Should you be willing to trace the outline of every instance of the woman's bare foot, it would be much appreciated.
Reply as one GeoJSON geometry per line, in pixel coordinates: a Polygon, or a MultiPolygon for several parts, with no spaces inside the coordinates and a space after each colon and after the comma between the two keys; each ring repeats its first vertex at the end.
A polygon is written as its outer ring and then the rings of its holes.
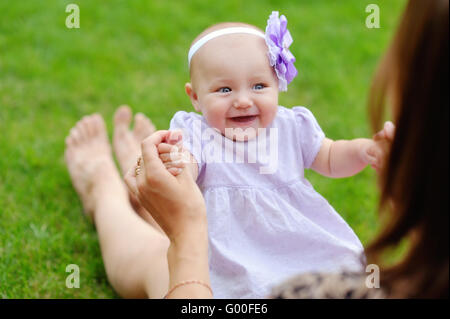
{"type": "MultiPolygon", "coordinates": [[[[153,123],[147,117],[141,113],[137,113],[134,118],[134,127],[131,132],[130,127],[132,116],[132,111],[128,106],[124,105],[117,109],[114,115],[114,124],[113,147],[114,151],[123,175],[136,164],[137,160],[141,153],[141,142],[148,136],[152,134],[155,130],[153,123]]],[[[150,224],[163,233],[162,229],[160,227],[154,220],[150,214],[140,204],[133,194],[129,193],[130,202],[133,208],[138,214],[143,219],[150,224]]]]}
{"type": "Polygon", "coordinates": [[[69,135],[66,139],[65,159],[73,185],[80,197],[86,214],[89,218],[93,219],[93,214],[101,195],[108,191],[113,191],[110,189],[114,185],[114,192],[126,192],[125,187],[120,188],[121,179],[113,160],[105,126],[103,119],[100,115],[95,114],[83,117],[71,130],[69,135]]]}
{"type": "Polygon", "coordinates": [[[132,110],[126,105],[119,107],[114,116],[114,125],[113,146],[114,152],[119,163],[123,175],[136,164],[136,161],[140,154],[141,142],[148,136],[152,134],[155,130],[153,123],[147,117],[141,113],[137,113],[134,118],[134,127],[132,131],[130,129],[130,125],[132,118],[132,110]]]}

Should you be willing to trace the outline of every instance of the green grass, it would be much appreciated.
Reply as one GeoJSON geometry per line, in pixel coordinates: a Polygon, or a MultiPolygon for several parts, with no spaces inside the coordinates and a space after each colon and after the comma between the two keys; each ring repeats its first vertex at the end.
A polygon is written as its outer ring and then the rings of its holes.
{"type": "MultiPolygon", "coordinates": [[[[161,129],[167,128],[172,115],[178,110],[193,110],[182,86],[188,79],[186,60],[188,46],[194,37],[208,25],[223,21],[244,21],[263,28],[271,11],[278,10],[288,17],[290,30],[294,39],[292,50],[297,59],[299,75],[290,86],[288,93],[281,94],[280,104],[286,106],[305,105],[313,112],[328,137],[335,139],[369,136],[366,104],[369,84],[378,60],[388,43],[405,1],[318,0],[172,1],[78,0],[74,1],[2,0],[0,6],[0,298],[104,298],[117,297],[107,282],[94,227],[82,215],[82,208],[72,187],[63,161],[64,139],[71,127],[85,114],[99,112],[105,117],[111,133],[111,119],[116,106],[125,103],[131,105],[134,111],[143,111],[161,129]],[[370,3],[378,3],[381,10],[381,29],[366,29],[365,6],[370,3]],[[79,3],[81,14],[81,29],[66,29],[65,6],[70,3],[79,3]],[[72,263],[80,265],[81,289],[67,289],[65,266],[72,263]]],[[[308,178],[346,220],[365,244],[374,236],[377,227],[375,173],[367,169],[353,178],[333,180],[308,172],[308,178]]]]}

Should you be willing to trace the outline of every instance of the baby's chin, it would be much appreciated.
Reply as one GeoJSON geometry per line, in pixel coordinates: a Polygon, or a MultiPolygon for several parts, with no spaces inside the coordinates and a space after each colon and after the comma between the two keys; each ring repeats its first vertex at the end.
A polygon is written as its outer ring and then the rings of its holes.
{"type": "Polygon", "coordinates": [[[239,128],[232,127],[230,128],[225,128],[223,132],[221,132],[223,136],[234,141],[241,142],[248,141],[256,138],[258,134],[258,128],[250,127],[245,128],[237,127],[239,128]]]}

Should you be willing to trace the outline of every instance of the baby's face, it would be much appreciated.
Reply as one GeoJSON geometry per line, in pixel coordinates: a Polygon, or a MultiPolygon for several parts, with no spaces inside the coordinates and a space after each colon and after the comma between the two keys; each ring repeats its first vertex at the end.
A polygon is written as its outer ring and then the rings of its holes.
{"type": "Polygon", "coordinates": [[[210,126],[217,129],[226,137],[240,141],[250,139],[256,136],[258,128],[265,128],[270,124],[276,115],[278,104],[278,81],[275,73],[269,62],[267,55],[267,47],[263,39],[253,35],[243,34],[230,34],[213,39],[206,43],[196,54],[193,58],[192,71],[192,90],[191,99],[196,110],[201,112],[210,126]],[[240,130],[234,130],[235,135],[229,133],[226,128],[247,130],[245,134],[236,134],[240,130]]]}

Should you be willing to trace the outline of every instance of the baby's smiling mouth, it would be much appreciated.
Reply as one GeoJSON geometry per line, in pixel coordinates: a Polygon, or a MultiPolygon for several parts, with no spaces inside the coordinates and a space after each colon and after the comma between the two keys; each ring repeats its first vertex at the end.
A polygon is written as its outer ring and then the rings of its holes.
{"type": "Polygon", "coordinates": [[[257,117],[257,115],[246,115],[248,116],[243,116],[231,117],[228,119],[234,122],[243,123],[249,123],[256,119],[257,117]]]}

